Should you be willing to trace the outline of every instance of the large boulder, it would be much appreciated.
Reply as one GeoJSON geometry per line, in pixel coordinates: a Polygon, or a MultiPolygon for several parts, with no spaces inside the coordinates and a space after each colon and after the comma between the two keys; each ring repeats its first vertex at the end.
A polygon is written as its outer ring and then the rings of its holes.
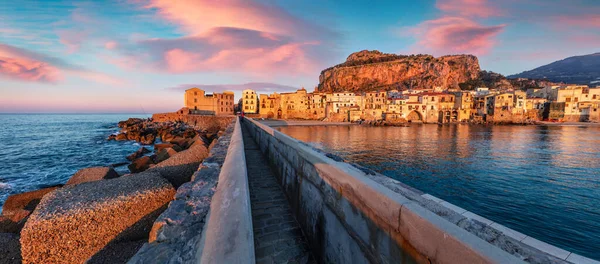
{"type": "Polygon", "coordinates": [[[19,237],[17,234],[9,233],[0,233],[0,263],[7,264],[16,263],[21,263],[21,253],[19,241],[19,237]]]}
{"type": "Polygon", "coordinates": [[[175,190],[171,184],[157,173],[146,172],[125,177],[67,186],[45,196],[30,217],[22,231],[20,239],[23,263],[82,263],[91,258],[99,258],[102,252],[110,252],[115,244],[130,241],[138,241],[146,238],[156,217],[164,210],[175,194],[175,190]]]}
{"type": "Polygon", "coordinates": [[[2,215],[7,218],[17,223],[25,219],[36,207],[44,196],[49,193],[59,188],[61,186],[55,186],[28,192],[18,194],[10,195],[5,202],[2,209],[2,215]]]}
{"type": "Polygon", "coordinates": [[[119,177],[119,175],[113,168],[107,167],[93,167],[87,168],[82,169],[77,172],[67,181],[66,185],[72,185],[79,184],[85,182],[96,181],[106,179],[110,179],[119,177]]]}
{"type": "Polygon", "coordinates": [[[158,143],[160,144],[155,144],[154,147],[155,152],[158,152],[163,149],[169,148],[173,148],[174,146],[174,144],[168,143],[158,143]]]}
{"type": "Polygon", "coordinates": [[[142,156],[147,153],[150,153],[150,149],[149,151],[146,147],[142,147],[135,152],[128,156],[127,155],[127,160],[132,161],[142,156]]]}
{"type": "Polygon", "coordinates": [[[155,171],[160,173],[165,178],[171,182],[176,188],[189,181],[190,181],[192,175],[198,168],[203,159],[207,157],[209,153],[207,148],[203,145],[195,144],[186,150],[177,153],[166,160],[149,169],[148,171],[155,171]]]}
{"type": "Polygon", "coordinates": [[[132,173],[136,173],[144,171],[151,167],[150,166],[150,165],[155,164],[153,157],[147,156],[143,156],[133,161],[128,167],[128,168],[132,173]]]}
{"type": "Polygon", "coordinates": [[[177,154],[177,153],[178,152],[171,148],[166,148],[161,150],[157,153],[156,161],[160,162],[164,161],[177,154]]]}
{"type": "Polygon", "coordinates": [[[120,141],[128,140],[127,139],[127,133],[120,133],[116,135],[115,140],[120,141]]]}

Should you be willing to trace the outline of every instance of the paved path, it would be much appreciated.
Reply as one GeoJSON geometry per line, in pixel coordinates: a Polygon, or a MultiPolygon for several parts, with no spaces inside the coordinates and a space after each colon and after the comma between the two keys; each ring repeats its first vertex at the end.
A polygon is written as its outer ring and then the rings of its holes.
{"type": "Polygon", "coordinates": [[[244,130],[244,142],[249,182],[255,245],[256,264],[269,263],[316,263],[309,250],[305,239],[297,222],[292,214],[291,209],[282,189],[278,184],[274,174],[268,162],[246,130],[244,130]]]}

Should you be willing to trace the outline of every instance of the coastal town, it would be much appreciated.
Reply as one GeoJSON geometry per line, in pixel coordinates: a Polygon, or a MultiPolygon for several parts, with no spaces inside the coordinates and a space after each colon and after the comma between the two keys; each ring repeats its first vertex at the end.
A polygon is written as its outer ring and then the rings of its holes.
{"type": "Polygon", "coordinates": [[[250,117],[274,119],[301,119],[337,122],[376,122],[388,124],[397,124],[409,122],[436,123],[504,123],[525,124],[540,121],[569,122],[600,122],[600,87],[593,88],[586,85],[552,85],[538,88],[499,90],[480,87],[473,90],[447,89],[440,87],[429,89],[417,89],[381,91],[373,91],[360,93],[350,92],[310,92],[303,88],[293,92],[262,94],[250,89],[242,90],[242,96],[236,104],[233,92],[227,91],[220,93],[207,94],[203,89],[191,88],[185,91],[184,107],[177,114],[222,115],[230,115],[234,113],[242,113],[250,117]]]}

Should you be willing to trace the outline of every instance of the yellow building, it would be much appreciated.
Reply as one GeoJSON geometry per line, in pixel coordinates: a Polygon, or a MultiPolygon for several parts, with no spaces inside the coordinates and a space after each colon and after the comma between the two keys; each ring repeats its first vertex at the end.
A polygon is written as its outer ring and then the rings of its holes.
{"type": "Polygon", "coordinates": [[[224,115],[229,115],[233,114],[234,108],[234,93],[229,91],[221,93],[206,94],[204,90],[197,88],[191,88],[186,90],[184,94],[184,103],[185,107],[189,109],[190,113],[195,114],[224,115]]]}
{"type": "Polygon", "coordinates": [[[242,95],[241,102],[242,102],[241,109],[244,113],[249,114],[254,114],[258,113],[258,96],[255,91],[250,89],[247,89],[242,91],[242,95]]]}
{"type": "Polygon", "coordinates": [[[467,121],[472,120],[475,113],[475,107],[474,92],[461,91],[461,92],[454,92],[455,97],[454,108],[458,112],[458,116],[456,121],[463,122],[467,121]]]}
{"type": "Polygon", "coordinates": [[[261,117],[266,118],[275,118],[280,119],[282,115],[281,102],[281,96],[276,92],[270,95],[264,94],[260,94],[260,107],[259,112],[261,117]]]}
{"type": "Polygon", "coordinates": [[[306,89],[302,88],[292,93],[281,93],[281,99],[282,119],[291,119],[295,118],[300,119],[306,119],[309,105],[306,89]]]}

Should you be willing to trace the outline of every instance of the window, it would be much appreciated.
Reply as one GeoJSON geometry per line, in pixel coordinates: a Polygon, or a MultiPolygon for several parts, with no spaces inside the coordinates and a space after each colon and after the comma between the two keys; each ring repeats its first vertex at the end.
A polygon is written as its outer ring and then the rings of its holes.
{"type": "Polygon", "coordinates": [[[578,97],[575,97],[574,100],[574,102],[578,102],[578,97]]]}
{"type": "Polygon", "coordinates": [[[568,96],[565,100],[565,102],[571,102],[571,98],[569,97],[568,96]]]}
{"type": "Polygon", "coordinates": [[[194,102],[195,103],[197,103],[197,99],[195,97],[194,102]]]}
{"type": "Polygon", "coordinates": [[[246,106],[243,108],[247,110],[248,108],[248,106],[246,106]]]}
{"type": "Polygon", "coordinates": [[[194,92],[194,95],[197,96],[197,92],[194,92]]]}

